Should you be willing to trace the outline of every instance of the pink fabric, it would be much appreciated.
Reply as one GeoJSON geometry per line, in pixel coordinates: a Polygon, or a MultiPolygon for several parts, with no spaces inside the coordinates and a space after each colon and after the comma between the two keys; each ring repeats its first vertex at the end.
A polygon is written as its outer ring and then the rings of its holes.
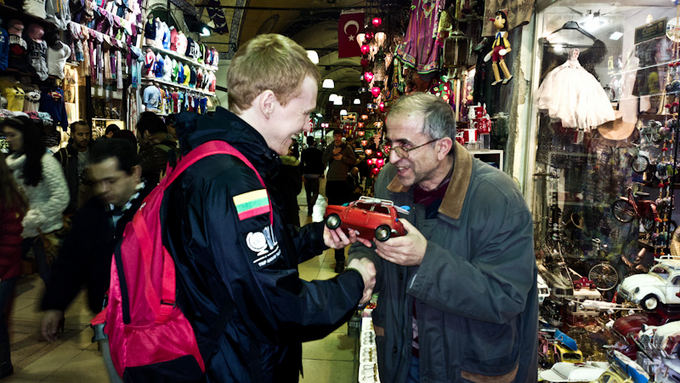
{"type": "Polygon", "coordinates": [[[438,17],[441,9],[444,5],[444,0],[412,0],[412,12],[410,18],[408,29],[404,38],[404,42],[397,47],[396,56],[409,66],[416,69],[417,72],[423,74],[434,72],[439,70],[438,63],[438,54],[439,46],[435,43],[438,25],[438,17]]]}

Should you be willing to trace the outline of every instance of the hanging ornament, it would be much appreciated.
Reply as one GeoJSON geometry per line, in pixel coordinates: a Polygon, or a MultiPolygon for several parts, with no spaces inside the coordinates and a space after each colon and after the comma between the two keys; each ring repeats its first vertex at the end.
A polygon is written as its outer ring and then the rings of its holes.
{"type": "Polygon", "coordinates": [[[370,46],[365,44],[364,43],[361,47],[361,51],[364,55],[369,53],[370,51],[370,46]]]}
{"type": "Polygon", "coordinates": [[[382,19],[379,17],[374,17],[372,20],[372,25],[377,28],[378,27],[382,24],[382,19]]]}
{"type": "Polygon", "coordinates": [[[361,66],[365,68],[366,67],[368,66],[370,62],[369,61],[368,59],[364,58],[363,57],[360,61],[361,66]]]}
{"type": "Polygon", "coordinates": [[[365,35],[365,40],[366,42],[370,42],[374,37],[374,33],[372,32],[367,32],[365,35]]]}
{"type": "Polygon", "coordinates": [[[384,102],[380,102],[378,106],[380,111],[380,112],[384,112],[385,106],[384,102]]]}
{"type": "Polygon", "coordinates": [[[362,32],[356,35],[356,40],[359,46],[361,46],[363,45],[365,40],[366,40],[366,34],[362,32]]]}
{"type": "Polygon", "coordinates": [[[365,72],[363,76],[366,81],[370,83],[373,79],[374,78],[374,74],[371,72],[365,72]]]}
{"type": "Polygon", "coordinates": [[[381,92],[381,88],[377,87],[372,87],[370,91],[371,91],[371,93],[374,97],[378,97],[379,96],[381,92]]]}
{"type": "Polygon", "coordinates": [[[375,41],[378,46],[382,46],[384,43],[386,39],[386,34],[383,32],[377,32],[374,37],[375,37],[375,41]]]}

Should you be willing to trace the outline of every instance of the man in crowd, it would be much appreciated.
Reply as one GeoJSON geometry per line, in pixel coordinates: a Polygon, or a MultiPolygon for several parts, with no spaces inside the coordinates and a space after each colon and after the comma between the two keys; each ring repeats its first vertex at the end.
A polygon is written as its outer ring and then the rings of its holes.
{"type": "Polygon", "coordinates": [[[90,125],[85,121],[81,120],[73,123],[69,126],[70,138],[67,146],[59,150],[54,156],[61,164],[69,190],[70,196],[69,204],[64,213],[68,215],[72,214],[89,199],[91,193],[89,185],[84,182],[86,178],[84,173],[87,163],[88,150],[92,142],[92,130],[90,125]]]}
{"type": "Polygon", "coordinates": [[[356,244],[350,249],[349,260],[370,259],[375,263],[380,296],[373,318],[377,338],[380,381],[399,383],[426,381],[449,382],[537,382],[537,273],[533,249],[532,218],[521,194],[512,179],[500,171],[477,160],[462,146],[455,142],[455,120],[450,106],[438,97],[420,92],[401,98],[391,109],[386,121],[388,140],[391,144],[390,163],[381,171],[376,182],[376,197],[392,200],[395,205],[409,205],[412,213],[400,220],[408,231],[406,235],[375,243],[375,250],[356,244]]]}
{"type": "MultiPolygon", "coordinates": [[[[325,190],[329,205],[340,205],[352,201],[352,192],[350,184],[348,180],[350,169],[355,166],[356,158],[353,150],[350,145],[343,142],[343,130],[337,129],[333,132],[334,142],[325,149],[322,160],[328,166],[326,187],[325,190]]],[[[345,261],[344,248],[335,250],[335,272],[338,273],[344,269],[345,261]]]]}
{"type": "Polygon", "coordinates": [[[143,170],[142,176],[145,181],[153,186],[157,185],[164,174],[169,160],[173,160],[177,146],[176,142],[168,132],[167,126],[161,117],[150,111],[146,111],[141,114],[137,124],[137,132],[140,149],[139,150],[140,164],[143,170]]]}
{"type": "Polygon", "coordinates": [[[88,305],[94,314],[101,311],[105,294],[109,286],[111,260],[115,245],[122,235],[126,224],[130,221],[150,189],[145,187],[141,180],[141,168],[138,163],[135,147],[127,140],[101,138],[93,144],[89,152],[89,176],[96,195],[74,214],[72,230],[66,238],[57,258],[52,266],[51,276],[47,283],[41,306],[46,312],[42,320],[42,334],[49,341],[55,340],[66,309],[77,295],[84,284],[88,288],[88,305]]]}
{"type": "Polygon", "coordinates": [[[115,136],[116,132],[120,132],[121,130],[119,126],[115,124],[110,124],[106,127],[105,132],[105,137],[108,138],[112,138],[115,136]]]}
{"type": "Polygon", "coordinates": [[[369,299],[374,283],[374,270],[368,260],[351,262],[349,270],[330,280],[307,282],[299,278],[297,265],[330,247],[341,248],[358,239],[354,231],[347,234],[338,229],[330,230],[322,223],[309,224],[296,231],[282,223],[283,202],[280,194],[271,191],[272,178],[280,169],[279,155],[285,155],[292,141],[290,137],[308,127],[309,115],[315,108],[319,76],[317,68],[307,57],[305,50],[286,36],[262,33],[241,47],[231,62],[227,77],[230,111],[220,108],[208,115],[184,114],[177,117],[177,130],[182,151],[186,152],[208,141],[219,140],[228,142],[252,164],[256,172],[234,155],[211,155],[190,166],[166,191],[160,214],[164,244],[177,263],[177,303],[192,324],[206,367],[206,382],[297,382],[301,366],[301,341],[324,337],[349,317],[358,303],[369,299]]]}
{"type": "Polygon", "coordinates": [[[307,216],[312,217],[313,209],[319,194],[319,184],[324,168],[322,158],[322,152],[315,145],[315,139],[311,135],[307,137],[307,148],[302,151],[301,158],[302,168],[307,204],[307,216]]]}

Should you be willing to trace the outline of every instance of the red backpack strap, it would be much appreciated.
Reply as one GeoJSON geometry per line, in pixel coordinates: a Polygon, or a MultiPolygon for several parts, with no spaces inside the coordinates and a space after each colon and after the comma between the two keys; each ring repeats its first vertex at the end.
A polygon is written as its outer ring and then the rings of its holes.
{"type": "MultiPolygon", "coordinates": [[[[246,157],[231,145],[224,141],[214,140],[201,144],[180,160],[176,167],[167,175],[162,184],[165,189],[185,170],[190,166],[199,160],[208,156],[216,154],[226,154],[234,156],[238,158],[246,164],[250,169],[254,171],[263,187],[266,191],[266,187],[260,174],[246,157]]],[[[176,279],[174,263],[171,256],[168,251],[164,249],[162,288],[161,304],[160,309],[161,320],[167,317],[171,312],[176,300],[175,292],[176,286],[176,279]]],[[[269,198],[270,221],[273,226],[273,214],[271,200],[269,198]]]]}

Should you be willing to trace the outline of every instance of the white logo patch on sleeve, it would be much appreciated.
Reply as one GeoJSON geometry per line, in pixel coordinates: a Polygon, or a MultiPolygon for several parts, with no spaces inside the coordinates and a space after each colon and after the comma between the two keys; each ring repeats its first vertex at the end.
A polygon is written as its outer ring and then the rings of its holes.
{"type": "Polygon", "coordinates": [[[259,232],[249,232],[245,238],[246,245],[253,254],[253,263],[261,268],[272,263],[280,256],[281,252],[278,242],[274,235],[273,229],[270,225],[265,227],[259,232]]]}

